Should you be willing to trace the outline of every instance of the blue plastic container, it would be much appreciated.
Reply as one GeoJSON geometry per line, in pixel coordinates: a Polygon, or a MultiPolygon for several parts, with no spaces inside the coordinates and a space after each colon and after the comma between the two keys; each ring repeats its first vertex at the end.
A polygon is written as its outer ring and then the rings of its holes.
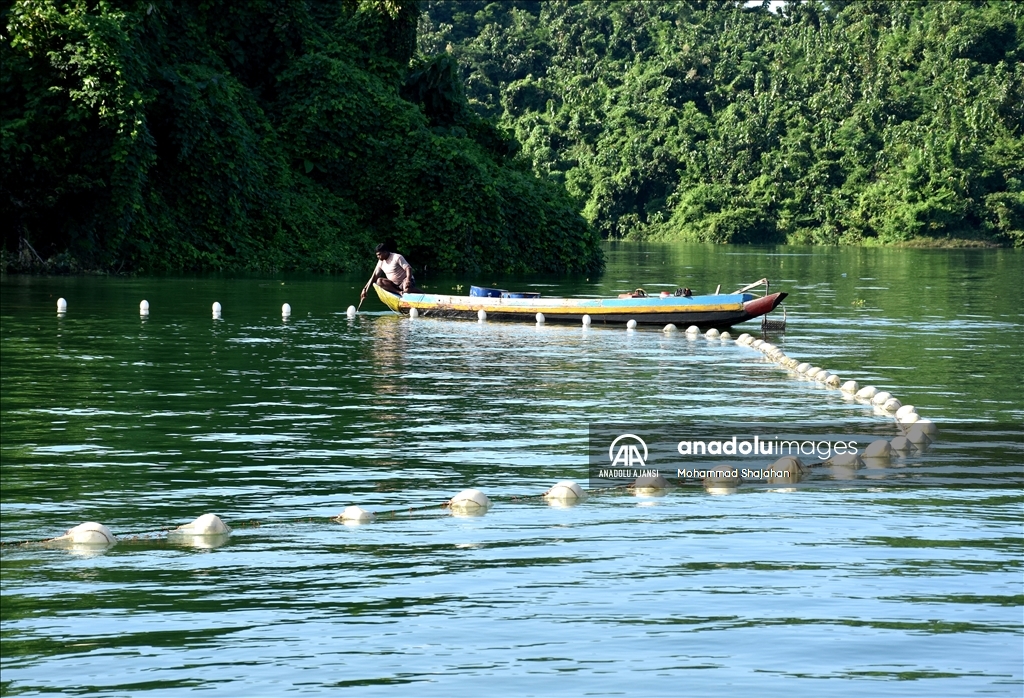
{"type": "Polygon", "coordinates": [[[470,286],[470,297],[485,297],[500,298],[506,292],[502,289],[480,287],[476,286],[470,286]]]}
{"type": "Polygon", "coordinates": [[[502,298],[522,298],[526,299],[539,298],[541,293],[537,292],[502,292],[501,295],[502,298]]]}

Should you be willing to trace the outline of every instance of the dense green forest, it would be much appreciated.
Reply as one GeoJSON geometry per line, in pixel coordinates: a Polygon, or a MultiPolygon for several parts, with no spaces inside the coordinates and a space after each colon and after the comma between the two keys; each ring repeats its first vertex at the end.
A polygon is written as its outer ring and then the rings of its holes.
{"type": "Polygon", "coordinates": [[[589,221],[606,237],[738,242],[788,242],[828,244],[948,244],[953,239],[1024,245],[1024,50],[1024,5],[1016,2],[791,1],[775,13],[770,6],[710,0],[626,0],[619,2],[428,0],[418,30],[419,51],[430,56],[448,50],[460,63],[473,109],[513,132],[536,173],[565,185],[589,221]]]}
{"type": "Polygon", "coordinates": [[[194,0],[18,0],[2,9],[0,139],[3,267],[144,272],[224,269],[339,271],[363,269],[377,240],[392,239],[420,270],[465,272],[592,271],[602,266],[599,237],[737,242],[808,242],[820,244],[945,244],[962,240],[1024,245],[1024,8],[1015,2],[787,2],[780,12],[734,0],[510,1],[450,0],[260,0],[239,4],[194,0]]]}
{"type": "Polygon", "coordinates": [[[2,9],[0,148],[3,172],[0,194],[4,269],[99,270],[145,273],[194,270],[369,270],[374,243],[392,239],[418,270],[471,272],[590,271],[603,265],[598,236],[560,183],[535,175],[513,139],[468,107],[457,63],[445,52],[426,57],[415,54],[420,5],[412,0],[256,0],[240,3],[193,0],[18,0],[2,9]]]}

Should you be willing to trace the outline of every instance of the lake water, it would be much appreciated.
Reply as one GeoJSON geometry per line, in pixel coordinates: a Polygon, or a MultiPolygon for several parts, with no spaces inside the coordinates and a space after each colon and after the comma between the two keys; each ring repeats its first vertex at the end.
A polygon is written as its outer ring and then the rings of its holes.
{"type": "MultiPolygon", "coordinates": [[[[608,269],[600,278],[427,280],[428,291],[491,283],[556,295],[612,294],[637,287],[729,291],[765,275],[787,292],[788,331],[774,339],[789,355],[889,391],[940,425],[934,455],[943,458],[942,435],[980,426],[999,436],[994,448],[954,451],[959,467],[995,473],[976,486],[813,484],[790,491],[753,486],[719,497],[694,486],[651,497],[606,490],[573,507],[548,506],[536,496],[561,479],[587,483],[588,424],[603,422],[658,424],[702,420],[896,426],[871,408],[781,369],[750,348],[656,331],[397,318],[371,297],[353,321],[344,312],[357,298],[363,278],[2,278],[0,458],[2,462],[2,693],[172,696],[202,691],[241,696],[304,694],[674,695],[1022,696],[1024,559],[1020,424],[1024,419],[1023,251],[760,248],[622,244],[608,247],[608,269]],[[33,544],[85,521],[101,521],[122,539],[108,550],[52,549],[33,544]],[[168,539],[163,532],[209,511],[235,527],[230,539],[206,546],[168,539]],[[455,517],[439,505],[465,487],[479,487],[496,501],[485,517],[455,517]],[[371,525],[347,526],[330,520],[350,503],[387,514],[371,525]],[[211,320],[211,302],[223,303],[223,320],[211,320]],[[54,312],[58,296],[68,300],[66,317],[54,312]],[[140,320],[138,303],[146,298],[152,315],[140,320]]],[[[902,464],[908,473],[929,463],[927,452],[902,464]]],[[[760,334],[755,321],[733,331],[760,334]]]]}

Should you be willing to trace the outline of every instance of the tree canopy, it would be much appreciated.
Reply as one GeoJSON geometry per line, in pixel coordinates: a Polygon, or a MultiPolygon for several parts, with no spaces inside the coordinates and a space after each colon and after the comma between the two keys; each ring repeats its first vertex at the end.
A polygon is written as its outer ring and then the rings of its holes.
{"type": "Polygon", "coordinates": [[[418,34],[420,51],[429,54],[449,49],[462,66],[470,104],[514,133],[535,172],[564,185],[604,237],[683,239],[716,242],[794,242],[826,244],[898,243],[956,238],[1024,245],[1024,50],[1024,6],[1015,2],[791,0],[776,14],[768,6],[721,0],[624,0],[615,2],[428,0],[418,34]]]}
{"type": "Polygon", "coordinates": [[[242,4],[196,0],[17,0],[3,11],[0,137],[5,262],[18,267],[17,250],[32,250],[53,269],[96,269],[144,272],[225,269],[339,271],[366,268],[375,242],[389,239],[421,269],[464,272],[590,271],[603,265],[598,237],[560,183],[538,176],[516,157],[515,139],[469,108],[457,63],[445,51],[415,55],[419,4],[410,0],[256,0],[242,4]]]}

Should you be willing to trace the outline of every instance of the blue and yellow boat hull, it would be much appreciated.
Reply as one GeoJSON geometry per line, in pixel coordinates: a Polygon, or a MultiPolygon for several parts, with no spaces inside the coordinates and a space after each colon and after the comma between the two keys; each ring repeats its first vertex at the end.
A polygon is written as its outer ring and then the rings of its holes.
{"type": "Polygon", "coordinates": [[[414,307],[420,316],[431,317],[476,319],[480,310],[485,310],[489,319],[534,322],[537,314],[542,312],[547,322],[580,323],[584,315],[589,315],[593,324],[623,324],[635,319],[637,324],[690,326],[724,328],[758,317],[772,311],[785,299],[787,293],[776,293],[760,297],[747,293],[695,296],[608,298],[501,298],[419,293],[394,294],[374,284],[379,299],[393,311],[407,315],[414,307]]]}

